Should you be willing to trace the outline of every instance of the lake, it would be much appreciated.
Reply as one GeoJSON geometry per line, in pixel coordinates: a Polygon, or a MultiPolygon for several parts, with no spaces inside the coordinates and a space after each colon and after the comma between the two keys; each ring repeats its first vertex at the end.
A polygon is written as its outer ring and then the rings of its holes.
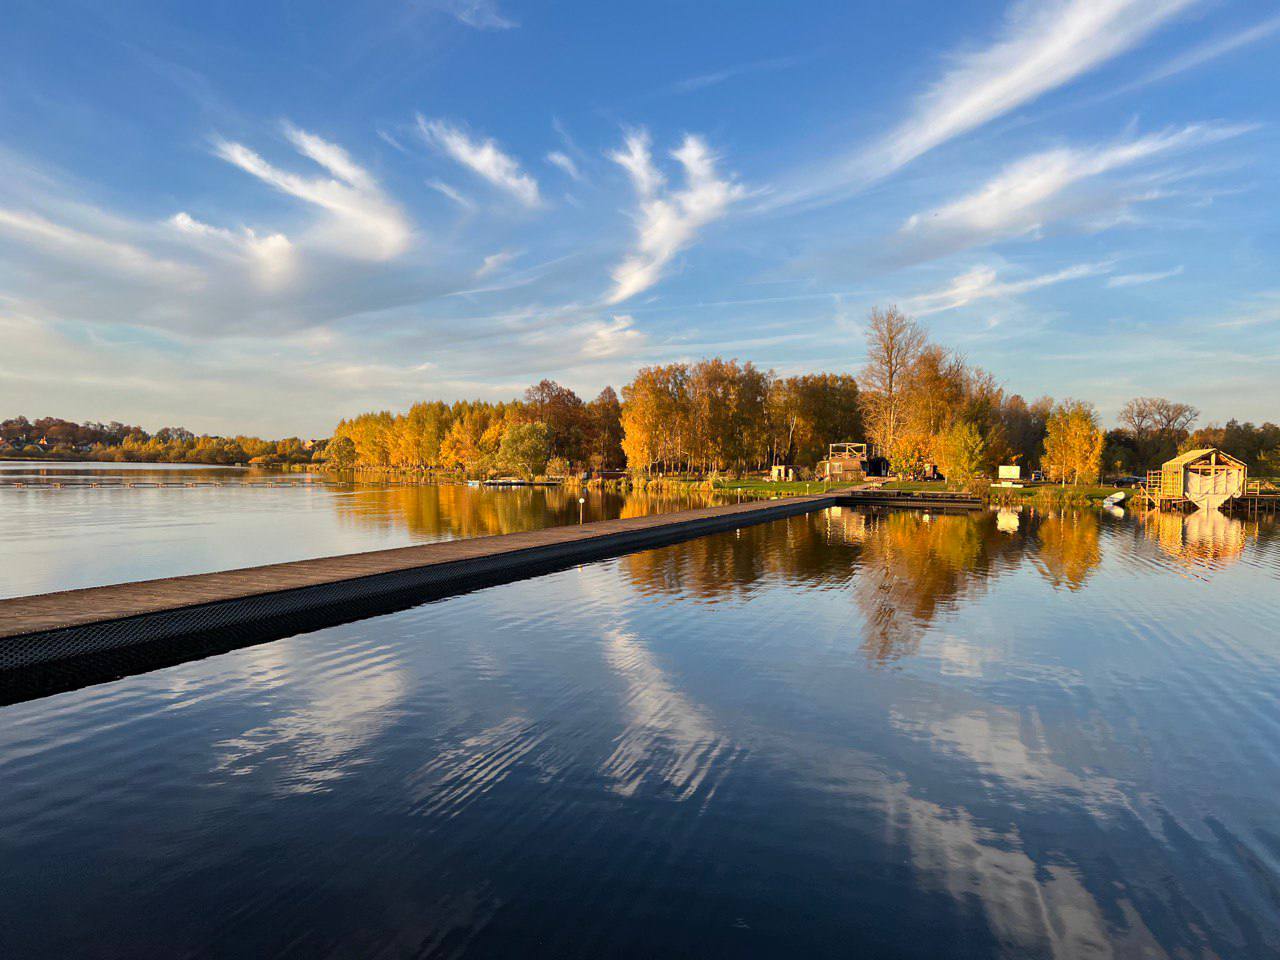
{"type": "MultiPolygon", "coordinates": [[[[833,509],[525,580],[0,709],[0,936],[7,956],[414,957],[1263,957],[1280,955],[1280,546],[1274,520],[989,512],[957,516],[833,509]]],[[[301,489],[251,491],[272,500],[257,516],[291,510],[299,526],[358,543],[436,535],[408,520],[397,489],[372,495],[301,489]]],[[[181,552],[182,533],[158,531],[121,491],[83,490],[70,501],[89,514],[94,497],[115,497],[153,547],[131,553],[129,530],[86,530],[84,550],[117,548],[133,571],[181,552]]],[[[187,530],[218,538],[184,499],[202,490],[159,490],[187,530]]]]}
{"type": "Polygon", "coordinates": [[[458,538],[525,531],[556,525],[643,515],[708,505],[712,498],[559,488],[481,488],[458,484],[439,485],[336,482],[328,475],[162,464],[53,463],[0,461],[0,598],[335,555],[458,538]]]}

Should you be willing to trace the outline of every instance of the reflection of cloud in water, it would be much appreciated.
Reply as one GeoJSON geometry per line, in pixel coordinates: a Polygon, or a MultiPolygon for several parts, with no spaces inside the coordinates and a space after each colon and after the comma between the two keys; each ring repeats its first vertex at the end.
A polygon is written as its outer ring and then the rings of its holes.
{"type": "Polygon", "coordinates": [[[512,716],[436,754],[410,778],[414,811],[427,816],[455,817],[474,801],[487,793],[504,780],[518,764],[546,741],[545,731],[536,731],[527,718],[512,716]]]}
{"type": "Polygon", "coordinates": [[[964,759],[977,767],[984,781],[998,781],[1003,789],[1018,791],[1023,802],[1037,798],[1056,803],[1066,800],[1087,807],[1095,817],[1108,817],[1130,807],[1125,792],[1115,780],[1094,773],[1082,775],[1055,761],[1042,723],[1034,712],[1026,716],[991,704],[975,710],[931,719],[910,718],[895,712],[891,718],[895,727],[913,735],[936,751],[964,759]]]}
{"type": "MultiPolygon", "coordinates": [[[[337,651],[346,661],[346,669],[333,669],[332,659],[315,665],[312,682],[299,685],[309,699],[266,723],[214,744],[217,757],[216,768],[230,775],[246,775],[277,762],[285,769],[276,786],[284,793],[304,793],[324,789],[346,776],[360,759],[362,747],[384,730],[394,714],[391,708],[404,698],[408,688],[397,661],[385,652],[379,653],[363,647],[337,651]]],[[[269,689],[277,686],[277,677],[288,671],[296,676],[300,658],[316,654],[304,645],[278,641],[241,652],[252,672],[243,681],[269,689]]]]}
{"type": "Polygon", "coordinates": [[[984,798],[1003,791],[1012,795],[989,805],[936,802],[927,783],[912,784],[895,753],[893,759],[827,741],[807,744],[789,736],[781,743],[768,743],[769,731],[760,730],[762,752],[786,750],[786,776],[794,783],[816,782],[825,793],[841,795],[852,809],[881,811],[885,821],[884,843],[902,843],[914,872],[910,886],[940,893],[961,914],[979,913],[1000,945],[999,955],[1018,957],[1167,957],[1124,888],[1091,881],[1091,865],[1073,863],[1066,836],[1063,847],[1045,846],[1043,836],[1030,843],[1019,823],[1020,811],[1043,810],[1046,802],[1056,806],[1064,791],[1080,794],[1094,817],[1118,816],[1128,811],[1128,800],[1115,781],[1094,782],[1053,762],[1047,742],[1026,745],[1021,739],[1017,714],[996,708],[992,713],[960,714],[918,723],[906,722],[895,712],[893,724],[927,747],[972,763],[982,772],[977,781],[967,780],[984,798]]]}
{"type": "Polygon", "coordinates": [[[616,742],[614,751],[603,763],[602,772],[617,783],[615,789],[624,796],[632,796],[648,780],[654,778],[673,790],[676,800],[689,800],[707,785],[704,801],[708,801],[739,755],[739,750],[714,728],[703,710],[674,688],[643,643],[634,636],[615,629],[606,635],[604,649],[606,662],[624,682],[627,696],[623,704],[627,726],[616,742]]]}
{"type": "Polygon", "coordinates": [[[909,848],[920,884],[943,890],[956,905],[979,905],[993,933],[1010,956],[1037,956],[1071,958],[1127,956],[1157,958],[1167,957],[1131,904],[1118,896],[1119,903],[1100,903],[1072,867],[1035,859],[1026,851],[1016,826],[1001,832],[982,825],[964,808],[950,809],[909,794],[907,784],[890,784],[887,795],[890,822],[909,848]],[[1124,925],[1108,920],[1117,905],[1124,918],[1124,925]]]}

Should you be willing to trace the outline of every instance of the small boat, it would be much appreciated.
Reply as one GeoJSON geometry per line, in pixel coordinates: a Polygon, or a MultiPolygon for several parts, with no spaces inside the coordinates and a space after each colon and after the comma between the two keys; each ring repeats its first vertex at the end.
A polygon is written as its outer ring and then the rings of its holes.
{"type": "Polygon", "coordinates": [[[1118,507],[1121,502],[1125,499],[1126,495],[1125,491],[1118,491],[1105,498],[1102,502],[1103,506],[1109,508],[1118,507]]]}

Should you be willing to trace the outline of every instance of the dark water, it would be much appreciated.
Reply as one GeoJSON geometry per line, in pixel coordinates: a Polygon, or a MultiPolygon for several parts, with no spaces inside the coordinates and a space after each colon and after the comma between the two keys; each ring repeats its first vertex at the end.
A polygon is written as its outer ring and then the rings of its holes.
{"type": "Polygon", "coordinates": [[[0,598],[349,553],[451,539],[508,533],[592,520],[644,515],[707,505],[709,498],[553,488],[477,488],[464,485],[395,485],[384,483],[335,483],[327,475],[167,465],[86,463],[40,464],[0,461],[0,598]]]}
{"type": "Polygon", "coordinates": [[[1114,521],[1091,513],[1051,517],[868,515],[842,510],[798,518],[579,568],[0,710],[0,939],[5,957],[708,957],[1267,957],[1280,955],[1280,547],[1273,524],[1114,521]]]}

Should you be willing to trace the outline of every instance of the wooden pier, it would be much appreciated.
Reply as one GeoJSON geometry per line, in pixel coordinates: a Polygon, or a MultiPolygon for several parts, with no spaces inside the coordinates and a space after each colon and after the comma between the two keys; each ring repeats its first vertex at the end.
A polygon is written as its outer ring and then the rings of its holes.
{"type": "Polygon", "coordinates": [[[817,496],[790,497],[407,547],[0,600],[0,703],[16,702],[158,668],[258,643],[406,608],[437,599],[598,560],[838,506],[922,509],[936,511],[980,509],[980,499],[952,494],[844,490],[817,496]]]}
{"type": "Polygon", "coordinates": [[[840,495],[840,505],[882,506],[940,511],[967,511],[984,509],[985,502],[982,498],[964,493],[941,491],[909,491],[869,489],[849,491],[840,495]]]}
{"type": "Polygon", "coordinates": [[[328,618],[338,622],[441,597],[590,561],[801,514],[837,505],[836,494],[753,502],[384,550],[0,600],[0,672],[176,638],[275,622],[288,629],[292,618],[308,614],[311,628],[328,618]]]}

